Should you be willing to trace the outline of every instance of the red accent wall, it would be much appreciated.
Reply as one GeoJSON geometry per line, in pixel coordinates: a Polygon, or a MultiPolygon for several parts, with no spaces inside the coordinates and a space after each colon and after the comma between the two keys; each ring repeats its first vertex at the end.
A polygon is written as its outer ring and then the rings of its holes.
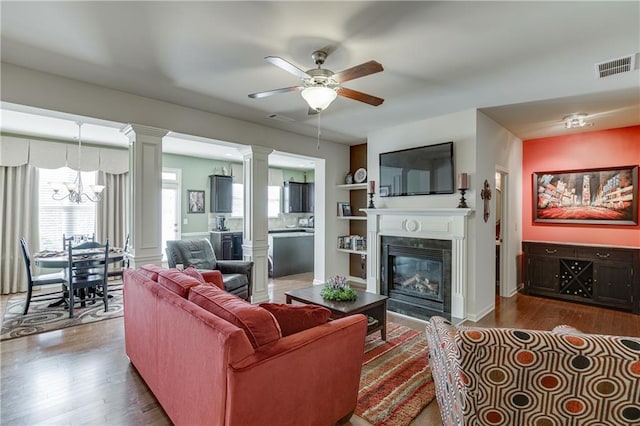
{"type": "MultiPolygon", "coordinates": [[[[622,128],[523,141],[523,203],[522,238],[526,241],[547,241],[552,242],[594,244],[634,247],[640,248],[640,225],[630,226],[598,225],[581,225],[533,223],[532,173],[537,172],[636,165],[640,164],[640,125],[622,128]]],[[[638,198],[638,187],[635,191],[638,198]]]]}

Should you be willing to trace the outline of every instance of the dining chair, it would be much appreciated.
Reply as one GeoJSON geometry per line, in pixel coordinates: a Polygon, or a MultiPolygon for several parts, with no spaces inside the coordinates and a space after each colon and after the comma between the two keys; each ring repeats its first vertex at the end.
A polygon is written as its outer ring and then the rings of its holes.
{"type": "Polygon", "coordinates": [[[68,236],[63,233],[63,250],[66,250],[70,241],[73,245],[77,245],[83,242],[95,242],[95,233],[89,234],[73,234],[68,236]]]}
{"type": "Polygon", "coordinates": [[[77,294],[80,298],[81,306],[85,305],[90,297],[94,302],[100,295],[102,297],[106,313],[108,310],[108,287],[107,278],[109,244],[108,239],[104,245],[94,241],[90,241],[74,246],[70,241],[68,244],[68,257],[67,280],[64,286],[67,290],[65,295],[69,310],[69,317],[72,318],[74,314],[75,298],[77,294]]]}
{"type": "Polygon", "coordinates": [[[127,234],[124,245],[123,250],[123,254],[124,256],[122,261],[110,264],[110,268],[108,272],[108,278],[118,278],[122,279],[124,270],[129,268],[129,248],[130,236],[131,235],[127,234]]]}
{"type": "Polygon", "coordinates": [[[26,268],[28,284],[27,293],[23,314],[26,315],[28,311],[32,297],[37,298],[37,300],[47,300],[60,299],[60,293],[62,293],[62,288],[58,291],[41,294],[33,297],[33,287],[55,284],[64,284],[66,280],[64,273],[60,272],[46,274],[34,275],[32,269],[32,262],[30,253],[25,239],[22,237],[19,241],[26,268]],[[54,297],[49,297],[53,295],[58,295],[54,297]]]}

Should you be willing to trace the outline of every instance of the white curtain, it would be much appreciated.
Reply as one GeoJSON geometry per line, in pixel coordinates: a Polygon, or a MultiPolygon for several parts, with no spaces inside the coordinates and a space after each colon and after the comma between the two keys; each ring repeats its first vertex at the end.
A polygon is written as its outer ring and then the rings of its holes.
{"type": "Polygon", "coordinates": [[[117,174],[106,173],[107,172],[98,172],[98,184],[105,185],[101,200],[98,205],[96,221],[97,235],[96,235],[98,241],[105,242],[108,238],[110,247],[118,247],[122,248],[125,242],[126,234],[126,208],[125,204],[126,200],[127,173],[117,174]]]}
{"type": "Polygon", "coordinates": [[[38,219],[38,177],[37,168],[27,164],[15,167],[0,166],[0,200],[1,204],[0,213],[0,293],[5,294],[27,291],[27,278],[24,260],[19,245],[19,238],[24,237],[32,255],[39,250],[38,219]]]}

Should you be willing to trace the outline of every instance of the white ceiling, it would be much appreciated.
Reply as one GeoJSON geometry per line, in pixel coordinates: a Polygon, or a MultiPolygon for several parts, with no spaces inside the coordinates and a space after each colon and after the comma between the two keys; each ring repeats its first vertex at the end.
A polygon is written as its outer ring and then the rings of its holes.
{"type": "Polygon", "coordinates": [[[364,143],[370,132],[417,120],[477,107],[523,140],[585,130],[589,131],[640,124],[640,78],[637,64],[631,72],[598,80],[594,64],[629,55],[637,56],[640,49],[640,1],[572,2],[430,2],[357,1],[353,2],[221,2],[18,2],[2,0],[1,5],[1,60],[9,63],[315,137],[318,118],[307,116],[307,108],[299,93],[294,92],[261,99],[248,99],[249,93],[297,85],[298,78],[262,60],[267,55],[279,56],[304,69],[312,68],[311,52],[327,46],[331,52],[324,66],[336,72],[373,59],[383,64],[384,72],[347,82],[344,86],[384,98],[384,105],[375,107],[340,97],[322,114],[323,138],[346,144],[364,143]],[[560,120],[565,114],[587,112],[594,126],[580,130],[565,130],[560,120]],[[266,118],[274,113],[287,119],[283,121],[266,118]]]}

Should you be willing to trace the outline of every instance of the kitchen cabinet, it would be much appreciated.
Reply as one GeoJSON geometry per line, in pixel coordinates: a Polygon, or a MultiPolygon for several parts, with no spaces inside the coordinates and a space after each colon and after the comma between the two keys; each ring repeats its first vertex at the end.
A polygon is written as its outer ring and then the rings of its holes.
{"type": "Polygon", "coordinates": [[[268,237],[269,245],[269,255],[272,261],[273,278],[278,277],[314,271],[314,234],[307,232],[283,232],[281,233],[270,233],[268,237]]]}
{"type": "Polygon", "coordinates": [[[233,177],[224,175],[223,175],[210,175],[210,211],[213,213],[231,213],[232,211],[233,177]]]}
{"type": "Polygon", "coordinates": [[[243,232],[221,231],[212,231],[210,234],[210,240],[214,250],[217,260],[243,260],[243,255],[242,247],[243,239],[243,232]]]}
{"type": "Polygon", "coordinates": [[[640,250],[627,248],[569,245],[533,242],[523,242],[523,248],[526,264],[525,292],[532,294],[585,303],[627,310],[640,314],[640,280],[637,272],[640,256],[640,250]]]}
{"type": "Polygon", "coordinates": [[[312,213],[314,210],[314,183],[284,182],[283,201],[283,213],[312,213]]]}

